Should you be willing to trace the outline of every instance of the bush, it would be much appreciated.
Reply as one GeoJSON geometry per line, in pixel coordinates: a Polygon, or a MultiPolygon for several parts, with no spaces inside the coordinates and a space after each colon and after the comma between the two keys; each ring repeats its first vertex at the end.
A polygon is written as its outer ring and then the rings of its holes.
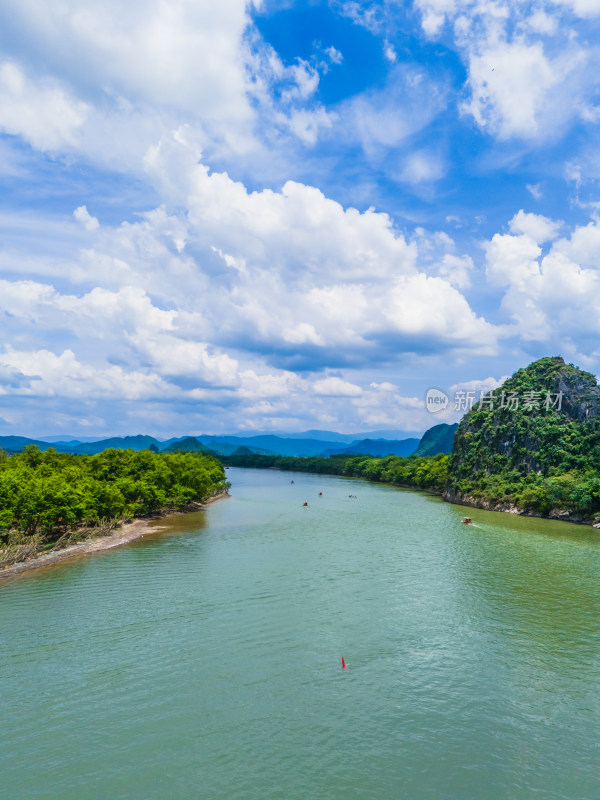
{"type": "Polygon", "coordinates": [[[181,508],[193,501],[202,501],[228,488],[223,466],[216,458],[203,453],[156,454],[149,451],[107,450],[97,455],[78,456],[58,453],[51,448],[42,453],[36,446],[28,446],[22,453],[3,459],[0,453],[0,532],[4,541],[8,541],[8,531],[31,537],[42,535],[55,540],[74,526],[95,525],[102,520],[111,520],[154,513],[160,509],[181,508]]]}

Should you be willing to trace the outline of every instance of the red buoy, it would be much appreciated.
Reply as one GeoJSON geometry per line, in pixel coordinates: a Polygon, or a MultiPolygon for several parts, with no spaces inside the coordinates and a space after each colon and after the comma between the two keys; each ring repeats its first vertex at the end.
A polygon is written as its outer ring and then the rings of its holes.
{"type": "Polygon", "coordinates": [[[344,658],[342,656],[342,669],[345,669],[346,667],[344,658]]]}

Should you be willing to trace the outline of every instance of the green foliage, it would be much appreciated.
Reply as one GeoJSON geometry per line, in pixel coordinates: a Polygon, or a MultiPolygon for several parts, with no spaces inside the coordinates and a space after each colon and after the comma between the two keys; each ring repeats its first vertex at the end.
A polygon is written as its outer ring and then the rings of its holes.
{"type": "Polygon", "coordinates": [[[594,376],[565,363],[561,358],[543,358],[524,369],[520,369],[495,392],[493,407],[488,403],[477,403],[461,422],[455,436],[454,447],[449,466],[448,492],[494,503],[509,502],[524,510],[545,514],[555,508],[587,516],[600,508],[600,392],[594,376]],[[520,399],[519,408],[501,407],[500,392],[517,394],[520,399]],[[522,401],[527,393],[537,393],[539,401],[535,407],[526,409],[522,401]],[[561,408],[544,403],[544,397],[561,395],[561,408]]]}
{"type": "Polygon", "coordinates": [[[391,456],[377,458],[366,455],[333,455],[328,458],[320,457],[299,457],[269,456],[254,454],[228,456],[227,462],[233,466],[273,468],[282,470],[341,475],[362,478],[367,480],[426,489],[442,493],[447,481],[448,456],[441,454],[434,457],[409,457],[391,456]]]}
{"type": "Polygon", "coordinates": [[[432,456],[441,453],[449,454],[452,452],[455,433],[458,426],[456,423],[452,425],[442,423],[431,428],[425,432],[414,455],[421,456],[432,456]]]}
{"type": "Polygon", "coordinates": [[[0,530],[6,543],[10,532],[28,536],[43,536],[54,539],[73,526],[85,524],[98,524],[101,520],[127,518],[146,515],[159,510],[181,508],[193,501],[202,501],[226,489],[228,485],[222,464],[210,455],[189,453],[157,454],[148,450],[138,451],[109,449],[99,454],[82,456],[57,453],[51,448],[43,452],[31,444],[21,453],[5,458],[0,452],[0,530]]]}

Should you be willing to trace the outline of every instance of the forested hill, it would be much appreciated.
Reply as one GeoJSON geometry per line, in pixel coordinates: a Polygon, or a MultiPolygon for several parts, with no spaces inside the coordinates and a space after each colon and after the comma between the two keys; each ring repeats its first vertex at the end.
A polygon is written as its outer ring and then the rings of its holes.
{"type": "Polygon", "coordinates": [[[457,423],[451,425],[442,423],[427,430],[422,437],[414,454],[418,456],[433,456],[440,453],[449,454],[452,452],[455,433],[458,427],[457,423]]]}
{"type": "Polygon", "coordinates": [[[455,435],[453,452],[449,464],[449,479],[446,498],[496,507],[500,504],[514,504],[517,508],[546,514],[556,510],[555,516],[590,516],[600,508],[600,391],[595,376],[566,363],[559,357],[541,359],[518,371],[498,389],[487,395],[464,416],[455,435]]]}

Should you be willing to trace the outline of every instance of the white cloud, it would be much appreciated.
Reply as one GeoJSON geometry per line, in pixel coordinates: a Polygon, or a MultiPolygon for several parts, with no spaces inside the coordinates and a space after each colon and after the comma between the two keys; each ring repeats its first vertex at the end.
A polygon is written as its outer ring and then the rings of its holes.
{"type": "Polygon", "coordinates": [[[362,391],[361,387],[336,377],[330,377],[315,381],[313,385],[313,390],[317,395],[329,397],[356,397],[361,395],[362,391]]]}
{"type": "Polygon", "coordinates": [[[293,65],[286,70],[289,74],[292,82],[291,87],[283,93],[283,99],[288,102],[297,98],[305,100],[313,95],[317,91],[320,77],[318,71],[307,62],[300,59],[297,64],[293,65]]]}
{"type": "Polygon", "coordinates": [[[555,33],[558,26],[557,19],[551,16],[542,10],[539,9],[524,20],[524,26],[537,33],[551,35],[555,33]]]}
{"type": "Polygon", "coordinates": [[[314,145],[319,137],[320,133],[325,129],[330,129],[333,125],[336,118],[334,114],[328,113],[323,106],[317,106],[314,110],[303,109],[293,110],[286,119],[284,114],[278,117],[301,141],[308,145],[314,145]]]}
{"type": "Polygon", "coordinates": [[[596,13],[593,0],[556,2],[532,9],[530,4],[520,0],[511,4],[472,0],[415,0],[415,7],[420,11],[424,33],[431,38],[442,38],[447,31],[446,22],[451,22],[454,41],[468,70],[467,86],[470,96],[461,106],[463,113],[471,115],[479,126],[488,133],[503,140],[518,138],[535,141],[559,138],[577,117],[594,119],[592,100],[595,96],[597,67],[599,57],[597,48],[588,42],[579,18],[596,13]]]}
{"type": "Polygon", "coordinates": [[[277,397],[301,397],[309,391],[309,383],[293,373],[283,371],[272,373],[258,373],[250,368],[240,373],[241,384],[238,394],[242,398],[254,401],[261,399],[277,397]]]}
{"type": "MultiPolygon", "coordinates": [[[[40,326],[48,333],[54,330],[67,328],[80,338],[82,329],[87,331],[87,340],[103,340],[111,351],[129,364],[145,364],[153,386],[159,385],[158,374],[167,378],[185,376],[195,380],[197,386],[207,385],[218,387],[239,385],[237,362],[224,353],[211,353],[208,344],[180,335],[191,319],[181,319],[176,311],[163,310],[155,307],[143,290],[132,287],[122,287],[117,293],[98,287],[81,297],[60,294],[52,286],[26,281],[14,282],[0,281],[0,307],[25,324],[36,326],[29,330],[29,335],[35,337],[35,327],[40,326]]],[[[103,369],[101,374],[114,374],[114,370],[103,369]]],[[[26,335],[23,327],[21,337],[26,335]]]]}
{"type": "Polygon", "coordinates": [[[539,200],[543,197],[543,194],[540,183],[535,184],[527,184],[526,187],[527,189],[534,198],[534,199],[539,200]]]}
{"type": "Polygon", "coordinates": [[[97,230],[99,227],[99,222],[97,218],[90,215],[85,204],[75,209],[73,215],[77,221],[83,225],[85,229],[91,232],[97,230]]]}
{"type": "Polygon", "coordinates": [[[188,0],[173,4],[166,4],[157,0],[132,0],[125,8],[114,0],[97,3],[90,0],[64,0],[59,11],[40,0],[6,0],[0,18],[7,30],[19,27],[22,49],[30,45],[30,52],[45,64],[48,71],[88,90],[92,86],[102,86],[108,96],[127,98],[136,103],[152,102],[189,110],[196,104],[202,104],[214,119],[237,121],[248,118],[250,110],[244,96],[246,85],[241,40],[248,22],[245,0],[223,0],[210,8],[188,0]]]}
{"type": "Polygon", "coordinates": [[[471,114],[482,128],[488,128],[502,139],[518,136],[526,138],[534,138],[546,132],[540,130],[540,119],[547,106],[549,94],[569,70],[572,61],[552,64],[545,55],[542,44],[538,42],[529,45],[519,42],[509,43],[501,42],[486,48],[481,54],[471,54],[469,61],[469,83],[472,95],[470,101],[463,105],[463,110],[471,114]]]}
{"type": "Polygon", "coordinates": [[[533,238],[526,233],[519,235],[497,235],[486,245],[487,275],[492,284],[505,287],[506,291],[502,301],[502,309],[513,324],[505,332],[519,335],[524,340],[544,342],[574,353],[589,354],[588,345],[597,339],[600,329],[600,231],[596,222],[573,229],[570,236],[555,240],[545,256],[533,238]]]}
{"type": "Polygon", "coordinates": [[[486,275],[493,286],[518,285],[523,288],[529,285],[533,285],[539,277],[539,266],[538,259],[542,251],[533,238],[525,234],[519,236],[495,234],[491,241],[485,245],[487,264],[486,275]]]}
{"type": "Polygon", "coordinates": [[[600,4],[599,0],[551,0],[555,4],[565,7],[569,9],[578,16],[584,18],[590,18],[596,16],[600,16],[600,4]]]}
{"type": "Polygon", "coordinates": [[[0,66],[0,130],[8,134],[21,136],[34,147],[44,151],[53,151],[72,147],[78,142],[80,131],[89,113],[88,106],[74,98],[57,81],[48,79],[31,80],[25,75],[20,66],[11,61],[4,61],[0,66]]]}
{"type": "MultiPolygon", "coordinates": [[[[475,266],[470,256],[461,255],[456,252],[456,246],[454,241],[447,233],[440,231],[430,233],[421,227],[416,227],[414,236],[414,240],[418,248],[421,263],[427,265],[427,271],[436,274],[458,289],[467,289],[471,284],[471,276],[475,266]]],[[[458,221],[456,217],[449,216],[446,221],[458,221]]]]}
{"type": "Polygon", "coordinates": [[[125,370],[118,366],[112,366],[102,369],[80,363],[71,349],[66,349],[59,355],[47,350],[27,351],[6,348],[4,352],[0,352],[0,366],[13,368],[30,378],[29,385],[13,390],[0,385],[0,394],[15,394],[24,396],[47,397],[54,396],[76,398],[110,397],[129,400],[143,400],[165,395],[173,397],[177,387],[169,387],[159,376],[135,370],[125,370]]]}
{"type": "MultiPolygon", "coordinates": [[[[419,335],[451,347],[492,348],[493,329],[473,314],[464,298],[445,280],[418,272],[418,243],[407,243],[386,214],[343,208],[316,189],[296,182],[287,182],[280,191],[249,192],[225,174],[209,173],[179,136],[179,140],[166,140],[148,156],[148,168],[175,205],[187,207],[187,250],[204,248],[227,254],[229,264],[243,260],[244,272],[236,270],[234,285],[227,277],[222,293],[213,291],[212,312],[220,315],[222,329],[230,340],[243,338],[255,347],[289,350],[289,345],[338,348],[340,357],[364,358],[368,350],[375,358],[387,337],[419,335]],[[422,321],[415,309],[434,313],[434,320],[422,321]]],[[[437,274],[453,275],[455,285],[464,284],[469,261],[456,256],[435,269],[437,274]]]]}
{"type": "Polygon", "coordinates": [[[186,376],[195,381],[197,386],[207,385],[216,388],[234,388],[239,385],[238,362],[225,353],[211,354],[207,344],[195,341],[187,341],[173,335],[157,334],[149,336],[142,329],[130,338],[140,354],[144,355],[155,370],[162,375],[170,377],[186,376]]]}
{"type": "Polygon", "coordinates": [[[454,394],[459,391],[475,393],[475,399],[479,401],[481,393],[486,394],[500,387],[510,376],[505,375],[497,379],[491,376],[484,379],[475,379],[468,381],[463,381],[450,386],[450,392],[454,394]]]}
{"type": "Polygon", "coordinates": [[[564,223],[554,221],[542,215],[530,213],[525,213],[522,209],[509,221],[509,228],[512,234],[526,234],[539,244],[542,244],[557,237],[560,229],[564,223]]]}
{"type": "MultiPolygon", "coordinates": [[[[264,426],[281,427],[282,420],[327,418],[334,410],[340,426],[375,425],[423,427],[422,407],[413,407],[401,390],[385,384],[364,388],[361,380],[350,379],[344,370],[391,363],[406,353],[494,353],[497,330],[474,312],[458,288],[466,286],[472,266],[446,234],[422,235],[409,242],[386,214],[345,208],[314,187],[289,180],[280,190],[250,191],[224,173],[210,172],[182,129],[148,153],[147,170],[167,204],[139,216],[136,222],[96,225],[86,206],[76,208],[71,234],[72,262],[50,260],[44,280],[4,280],[0,289],[0,319],[4,341],[13,341],[15,350],[4,353],[0,364],[15,374],[2,391],[26,397],[73,397],[82,402],[146,404],[190,404],[224,410],[219,419],[235,428],[235,413],[264,426]]],[[[187,419],[183,407],[170,421],[187,419]]],[[[193,414],[183,427],[190,430],[193,414]]]]}
{"type": "Polygon", "coordinates": [[[341,52],[337,50],[334,46],[330,46],[324,50],[325,53],[333,64],[341,64],[343,60],[343,56],[341,52]]]}
{"type": "Polygon", "coordinates": [[[451,284],[459,289],[467,289],[471,284],[471,274],[474,268],[473,262],[470,256],[460,256],[450,253],[445,253],[439,266],[439,275],[451,284]]]}
{"type": "Polygon", "coordinates": [[[40,151],[82,153],[99,165],[140,174],[144,152],[166,132],[187,123],[197,139],[215,157],[265,162],[270,156],[273,140],[292,136],[311,146],[334,122],[336,117],[314,101],[321,73],[340,63],[343,55],[332,46],[326,49],[322,63],[316,65],[300,59],[287,67],[262,39],[250,20],[250,4],[244,0],[228,0],[210,5],[184,0],[171,5],[160,0],[132,0],[125,11],[115,0],[96,3],[91,0],[64,0],[58,12],[40,0],[8,0],[0,6],[0,23],[6,60],[0,64],[0,130],[20,137],[40,151]]]}
{"type": "Polygon", "coordinates": [[[395,49],[390,43],[386,41],[384,45],[384,56],[391,64],[395,64],[397,60],[397,54],[395,49]]]}

